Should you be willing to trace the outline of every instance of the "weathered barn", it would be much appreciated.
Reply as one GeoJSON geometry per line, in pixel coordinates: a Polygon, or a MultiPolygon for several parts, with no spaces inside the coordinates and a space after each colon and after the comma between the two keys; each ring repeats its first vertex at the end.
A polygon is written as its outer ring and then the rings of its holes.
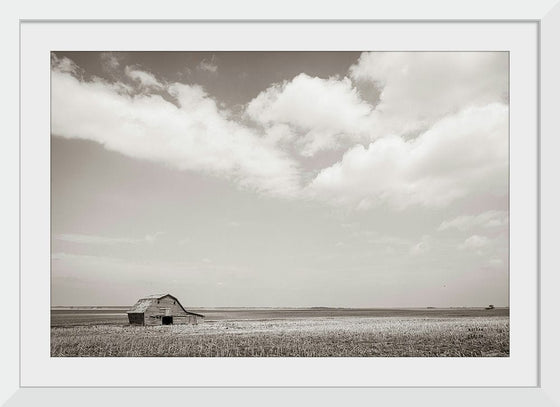
{"type": "Polygon", "coordinates": [[[135,325],[160,325],[183,324],[197,324],[205,316],[192,312],[186,311],[177,298],[169,294],[156,294],[140,299],[132,308],[127,311],[129,323],[135,325]]]}

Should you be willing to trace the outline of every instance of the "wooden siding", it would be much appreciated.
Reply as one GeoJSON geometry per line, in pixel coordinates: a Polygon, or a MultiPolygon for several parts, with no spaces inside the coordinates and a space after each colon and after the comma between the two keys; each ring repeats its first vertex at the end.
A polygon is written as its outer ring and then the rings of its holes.
{"type": "Polygon", "coordinates": [[[128,315],[129,323],[135,325],[144,325],[144,314],[142,313],[129,313],[128,315]]]}
{"type": "Polygon", "coordinates": [[[144,321],[145,325],[162,325],[162,316],[173,316],[173,324],[198,324],[198,317],[187,313],[183,310],[176,300],[169,296],[167,296],[158,300],[154,299],[150,305],[145,311],[144,316],[144,321]]]}

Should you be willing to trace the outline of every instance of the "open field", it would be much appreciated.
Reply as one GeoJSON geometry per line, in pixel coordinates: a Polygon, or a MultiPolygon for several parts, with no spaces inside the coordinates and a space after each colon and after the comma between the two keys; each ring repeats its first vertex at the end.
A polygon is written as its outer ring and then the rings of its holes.
{"type": "Polygon", "coordinates": [[[498,309],[489,311],[481,309],[397,309],[393,310],[369,309],[232,309],[195,310],[208,316],[203,324],[147,327],[127,326],[126,316],[115,307],[79,310],[54,309],[51,314],[51,356],[181,356],[185,357],[226,356],[238,357],[287,356],[314,357],[334,356],[341,357],[366,356],[509,356],[509,309],[498,309]]]}
{"type": "MultiPolygon", "coordinates": [[[[391,309],[385,308],[190,308],[188,310],[205,315],[205,322],[228,320],[258,320],[304,318],[357,317],[426,317],[430,318],[461,317],[479,317],[498,316],[509,317],[509,308],[497,308],[489,311],[482,308],[395,308],[391,309]]],[[[81,325],[110,325],[119,324],[124,325],[128,324],[126,311],[130,306],[119,306],[103,307],[54,307],[51,311],[51,327],[63,327],[81,325]]]]}

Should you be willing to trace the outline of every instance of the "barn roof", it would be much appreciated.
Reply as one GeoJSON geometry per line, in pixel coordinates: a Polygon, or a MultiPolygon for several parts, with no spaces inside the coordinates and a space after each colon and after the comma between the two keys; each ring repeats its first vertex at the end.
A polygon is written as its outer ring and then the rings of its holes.
{"type": "Polygon", "coordinates": [[[143,299],[160,299],[166,296],[171,295],[169,294],[155,294],[140,298],[143,299]]]}
{"type": "Polygon", "coordinates": [[[132,308],[127,311],[127,313],[142,313],[146,311],[153,301],[152,299],[140,299],[132,308]]]}
{"type": "Polygon", "coordinates": [[[203,315],[192,312],[190,312],[185,309],[177,298],[169,294],[155,294],[141,298],[137,302],[132,308],[127,311],[127,313],[144,313],[153,302],[160,299],[168,296],[174,299],[184,312],[188,314],[203,317],[205,316],[203,315]]]}

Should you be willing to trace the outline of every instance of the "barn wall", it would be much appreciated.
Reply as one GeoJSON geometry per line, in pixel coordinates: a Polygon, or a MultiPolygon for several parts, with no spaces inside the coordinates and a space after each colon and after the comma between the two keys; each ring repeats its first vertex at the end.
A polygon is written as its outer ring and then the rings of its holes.
{"type": "Polygon", "coordinates": [[[162,323],[161,317],[166,315],[165,309],[169,307],[169,315],[173,317],[173,324],[194,324],[198,323],[198,318],[183,311],[183,310],[176,300],[168,296],[158,300],[154,299],[149,307],[145,310],[145,325],[161,325],[162,323]]]}
{"type": "Polygon", "coordinates": [[[129,323],[135,325],[143,325],[144,323],[144,314],[140,313],[129,313],[128,315],[129,323]]]}
{"type": "Polygon", "coordinates": [[[154,325],[162,325],[162,323],[161,318],[157,318],[158,314],[151,313],[146,312],[145,315],[145,325],[149,326],[154,325]]]}

